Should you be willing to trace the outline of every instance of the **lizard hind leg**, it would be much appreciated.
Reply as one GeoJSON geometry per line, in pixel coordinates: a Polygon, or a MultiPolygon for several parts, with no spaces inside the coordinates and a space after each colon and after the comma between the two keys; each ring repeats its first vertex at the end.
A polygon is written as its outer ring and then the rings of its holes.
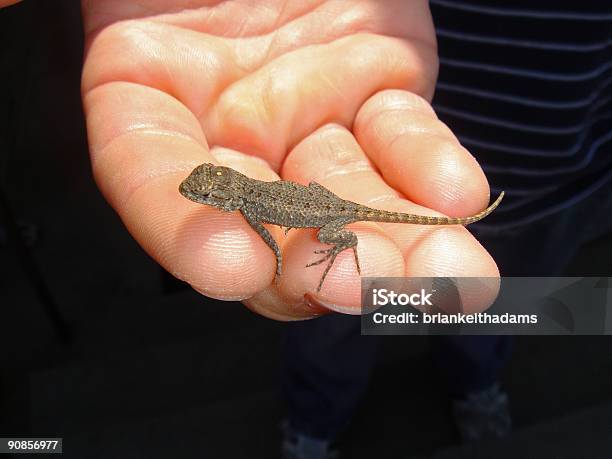
{"type": "Polygon", "coordinates": [[[342,229],[349,222],[344,220],[338,220],[327,224],[319,230],[317,238],[322,243],[332,245],[332,248],[314,251],[318,254],[325,254],[325,256],[315,262],[309,263],[306,267],[314,266],[322,263],[328,260],[328,263],[323,273],[317,288],[318,293],[321,289],[322,285],[338,254],[347,249],[352,248],[354,253],[355,260],[358,273],[361,274],[356,248],[358,242],[355,233],[342,229]]]}

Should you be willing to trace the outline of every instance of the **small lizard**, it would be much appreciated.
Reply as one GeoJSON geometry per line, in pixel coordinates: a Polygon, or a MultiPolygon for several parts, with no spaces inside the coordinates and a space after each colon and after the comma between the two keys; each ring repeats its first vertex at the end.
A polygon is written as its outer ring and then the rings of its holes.
{"type": "Polygon", "coordinates": [[[329,249],[317,250],[315,254],[324,254],[322,258],[307,265],[309,267],[328,261],[316,291],[321,289],[324,280],[339,253],[349,248],[353,250],[357,271],[361,274],[356,248],[358,242],[356,234],[343,228],[348,224],[360,221],[403,223],[426,225],[466,225],[486,217],[498,206],[504,195],[503,190],[497,199],[487,208],[473,216],[457,218],[440,217],[416,215],[375,209],[342,199],[316,182],[312,182],[307,186],[284,180],[269,182],[252,179],[229,167],[202,164],[194,169],[192,173],[180,184],[179,191],[185,197],[193,201],[215,207],[224,211],[240,211],[245,219],[273,251],[276,257],[276,275],[278,280],[282,270],[282,257],[279,247],[263,223],[267,223],[285,227],[285,233],[292,228],[319,228],[318,239],[321,243],[331,245],[329,249]]]}

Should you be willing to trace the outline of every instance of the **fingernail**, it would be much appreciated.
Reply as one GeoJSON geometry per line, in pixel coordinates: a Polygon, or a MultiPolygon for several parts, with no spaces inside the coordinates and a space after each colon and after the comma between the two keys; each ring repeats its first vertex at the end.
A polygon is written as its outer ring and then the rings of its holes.
{"type": "Polygon", "coordinates": [[[352,315],[361,315],[361,309],[347,306],[342,306],[335,304],[322,301],[320,299],[316,298],[310,293],[306,293],[304,296],[304,302],[306,306],[315,311],[325,311],[318,313],[335,312],[352,315]]]}
{"type": "Polygon", "coordinates": [[[305,308],[312,312],[314,314],[319,315],[323,315],[332,312],[331,309],[324,306],[319,302],[310,294],[306,293],[304,296],[304,304],[305,308]]]}

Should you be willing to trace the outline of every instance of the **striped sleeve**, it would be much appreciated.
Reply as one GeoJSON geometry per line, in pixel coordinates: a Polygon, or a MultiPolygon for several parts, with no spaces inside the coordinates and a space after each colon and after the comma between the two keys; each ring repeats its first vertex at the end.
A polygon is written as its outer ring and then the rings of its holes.
{"type": "Polygon", "coordinates": [[[554,2],[515,0],[500,2],[489,0],[430,0],[437,34],[441,67],[433,105],[441,119],[451,127],[462,142],[478,159],[489,179],[493,195],[505,189],[507,198],[502,206],[479,225],[503,227],[525,224],[573,205],[602,187],[612,188],[612,3],[591,0],[554,2]]]}

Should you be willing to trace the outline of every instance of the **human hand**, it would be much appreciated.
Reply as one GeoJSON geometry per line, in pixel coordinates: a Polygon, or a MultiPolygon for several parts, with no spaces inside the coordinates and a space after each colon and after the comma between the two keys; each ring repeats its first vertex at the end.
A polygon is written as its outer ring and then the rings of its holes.
{"type": "MultiPolygon", "coordinates": [[[[222,163],[263,181],[281,178],[306,184],[313,179],[346,199],[380,208],[434,216],[432,209],[453,217],[476,213],[488,204],[488,184],[478,164],[436,116],[427,101],[432,97],[437,71],[435,37],[426,1],[295,1],[235,2],[193,1],[183,10],[170,0],[128,2],[117,0],[83,0],[86,51],[82,87],[93,171],[99,188],[141,246],[167,270],[209,297],[243,301],[249,308],[268,317],[284,320],[312,317],[325,311],[321,304],[346,313],[359,312],[360,285],[351,250],[339,255],[319,294],[313,294],[325,265],[304,268],[317,257],[312,251],[320,249],[315,230],[293,230],[285,237],[280,227],[269,227],[283,252],[284,271],[279,284],[273,283],[275,268],[274,254],[237,212],[227,213],[190,202],[178,194],[178,185],[196,165],[206,162],[222,163]]],[[[359,223],[350,226],[356,232],[363,276],[499,276],[495,262],[465,228],[359,223]]],[[[489,305],[487,295],[464,306],[476,311],[489,305]]]]}

